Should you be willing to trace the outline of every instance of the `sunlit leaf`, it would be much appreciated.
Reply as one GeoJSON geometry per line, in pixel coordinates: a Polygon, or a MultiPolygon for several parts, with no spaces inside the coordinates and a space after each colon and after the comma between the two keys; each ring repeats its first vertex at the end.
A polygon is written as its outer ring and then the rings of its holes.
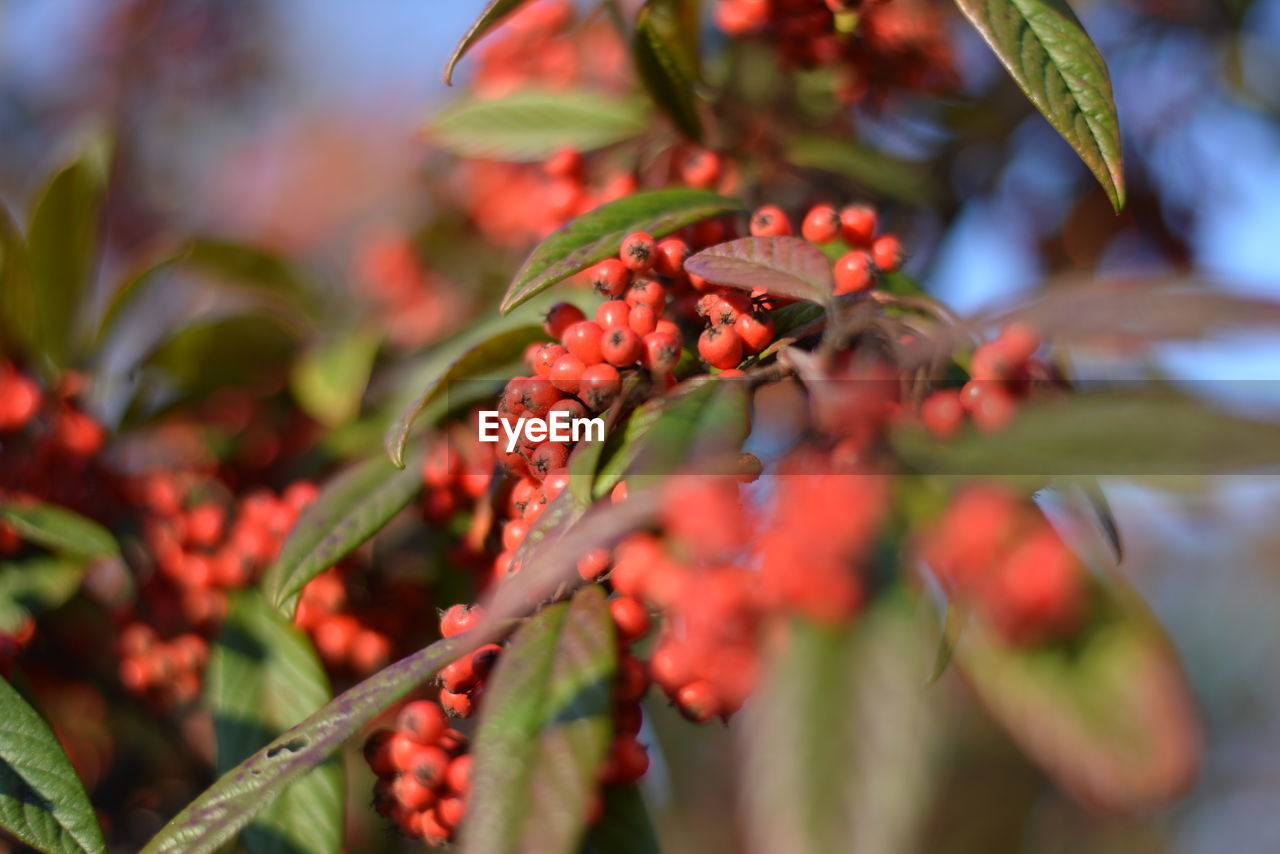
{"type": "Polygon", "coordinates": [[[632,232],[643,231],[657,238],[668,235],[689,224],[741,209],[738,201],[707,191],[678,188],[671,188],[633,194],[598,207],[564,225],[535,248],[511,282],[501,304],[503,314],[565,278],[618,253],[623,239],[632,232]]]}
{"type": "Polygon", "coordinates": [[[566,146],[584,153],[635,137],[649,126],[644,102],[585,91],[537,91],[523,90],[493,99],[468,98],[452,105],[433,120],[428,129],[431,140],[461,156],[516,161],[540,161],[566,146]]]}
{"type": "Polygon", "coordinates": [[[263,577],[262,587],[270,604],[289,617],[295,612],[300,591],[312,579],[336,563],[372,536],[416,497],[423,486],[418,463],[399,470],[379,456],[355,465],[330,480],[315,501],[303,511],[274,562],[263,577]]]}
{"type": "Polygon", "coordinates": [[[612,682],[617,663],[613,626],[601,587],[593,585],[582,589],[571,602],[548,606],[531,619],[509,641],[487,686],[482,715],[472,748],[474,761],[467,819],[462,828],[461,852],[552,854],[575,853],[586,828],[591,800],[596,793],[598,772],[606,756],[611,732],[612,682]]]}
{"type": "Polygon", "coordinates": [[[0,826],[27,844],[47,854],[97,854],[106,850],[102,833],[83,785],[47,724],[7,681],[0,679],[0,826]]]}
{"type": "Polygon", "coordinates": [[[684,269],[713,283],[746,290],[761,289],[774,296],[823,303],[829,302],[835,288],[831,264],[823,253],[810,242],[799,237],[783,236],[746,237],[709,247],[689,257],[685,262],[684,269]]]}
{"type": "MultiPolygon", "coordinates": [[[[322,707],[330,698],[328,678],[306,635],[274,610],[256,592],[246,591],[234,596],[216,644],[212,647],[206,679],[206,697],[213,716],[218,772],[223,774],[288,728],[322,707]]],[[[322,763],[290,786],[243,831],[242,841],[252,854],[288,854],[300,851],[316,854],[341,851],[343,842],[344,776],[341,766],[333,760],[322,763]]]]}
{"type": "Polygon", "coordinates": [[[830,138],[814,136],[802,136],[793,140],[787,152],[787,159],[796,165],[846,176],[867,189],[891,198],[923,205],[933,200],[938,192],[930,177],[928,163],[901,159],[867,148],[848,138],[830,138]]]}
{"type": "Polygon", "coordinates": [[[290,378],[293,395],[305,411],[322,424],[334,426],[347,422],[357,414],[382,338],[376,329],[354,328],[343,331],[335,337],[317,342],[294,363],[290,378]]]}
{"type": "Polygon", "coordinates": [[[1022,91],[1065,140],[1073,147],[1096,177],[1117,211],[1123,207],[1125,195],[1120,132],[1109,75],[1104,61],[1066,0],[956,0],[957,5],[983,36],[1022,91]]]}

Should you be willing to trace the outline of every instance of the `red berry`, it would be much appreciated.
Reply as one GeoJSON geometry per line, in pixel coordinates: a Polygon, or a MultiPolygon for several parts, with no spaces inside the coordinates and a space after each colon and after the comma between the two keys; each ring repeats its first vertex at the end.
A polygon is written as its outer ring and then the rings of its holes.
{"type": "Polygon", "coordinates": [[[422,744],[434,744],[448,727],[447,717],[438,704],[428,700],[420,700],[406,704],[397,716],[396,729],[422,744]]]}
{"type": "Polygon", "coordinates": [[[366,761],[377,777],[388,776],[397,772],[397,768],[392,761],[389,750],[390,742],[396,733],[388,728],[383,728],[372,733],[363,746],[363,754],[366,761]]]}
{"type": "Polygon", "coordinates": [[[680,172],[682,180],[689,186],[700,189],[711,189],[719,181],[721,173],[721,157],[712,151],[696,150],[687,153],[680,159],[680,172]]]}
{"type": "Polygon", "coordinates": [[[681,352],[681,346],[678,338],[669,333],[655,330],[641,338],[644,349],[642,356],[642,364],[654,374],[661,375],[668,373],[675,368],[679,361],[681,352]]]}
{"type": "Polygon", "coordinates": [[[670,696],[674,696],[680,687],[692,680],[694,672],[690,662],[688,652],[682,647],[667,643],[656,649],[651,657],[650,670],[653,680],[670,696]]]}
{"type": "Polygon", "coordinates": [[[587,270],[588,280],[597,294],[609,297],[617,297],[623,293],[630,281],[630,273],[620,260],[612,258],[600,262],[587,270]]]}
{"type": "Polygon", "coordinates": [[[834,277],[836,284],[835,293],[838,295],[859,292],[871,287],[873,280],[873,275],[871,259],[867,252],[855,249],[842,256],[836,261],[834,269],[834,277]]]}
{"type": "Polygon", "coordinates": [[[758,353],[763,350],[773,341],[776,330],[774,322],[767,314],[757,312],[749,314],[740,314],[734,324],[734,330],[742,341],[743,347],[746,352],[752,354],[758,353]]]}
{"type": "Polygon", "coordinates": [[[731,326],[711,326],[703,332],[698,341],[698,352],[702,359],[713,367],[724,369],[734,368],[742,360],[743,350],[742,340],[731,326]]]}
{"type": "Polygon", "coordinates": [[[844,208],[840,213],[841,232],[846,243],[853,247],[866,247],[871,245],[878,225],[876,210],[868,205],[851,205],[844,208]]]}
{"type": "Polygon", "coordinates": [[[582,172],[583,164],[582,155],[575,149],[566,147],[557,151],[542,164],[543,171],[549,176],[555,178],[579,178],[582,172]]]}
{"type": "Polygon", "coordinates": [[[582,359],[571,353],[567,353],[557,360],[552,367],[549,377],[551,384],[561,391],[571,394],[576,394],[579,389],[579,382],[586,366],[582,359]]]}
{"type": "Polygon", "coordinates": [[[433,805],[436,800],[436,794],[432,788],[418,781],[413,775],[406,773],[398,776],[391,787],[395,798],[404,808],[414,811],[421,811],[433,805]]]}
{"type": "Polygon", "coordinates": [[[871,253],[876,267],[883,272],[896,272],[900,267],[903,260],[903,251],[899,241],[894,235],[885,235],[875,240],[872,246],[871,253]]]}
{"type": "Polygon", "coordinates": [[[649,613],[646,607],[637,600],[626,596],[622,596],[610,600],[609,605],[611,616],[620,637],[628,641],[636,641],[645,636],[649,631],[651,622],[649,613]]]}
{"type": "Polygon", "coordinates": [[[584,320],[574,324],[565,331],[562,342],[571,354],[578,357],[586,366],[598,365],[603,359],[600,346],[603,330],[600,325],[593,321],[584,320]]]}
{"type": "Polygon", "coordinates": [[[640,336],[644,336],[655,330],[658,318],[655,309],[643,302],[631,307],[628,319],[628,326],[640,336]]]}
{"type": "Polygon", "coordinates": [[[608,550],[602,548],[593,550],[578,560],[577,567],[580,576],[587,581],[595,581],[602,577],[608,570],[610,565],[610,555],[608,550]]]}
{"type": "Polygon", "coordinates": [[[690,246],[683,240],[674,237],[665,239],[657,244],[654,268],[660,274],[673,278],[679,278],[685,275],[684,263],[691,253],[690,246]]]}
{"type": "Polygon", "coordinates": [[[585,315],[578,307],[570,303],[560,302],[551,307],[544,320],[544,329],[550,337],[557,340],[561,339],[565,331],[572,325],[585,319],[585,315]]]}
{"type": "Polygon", "coordinates": [[[469,753],[455,757],[450,763],[445,775],[445,782],[450,791],[463,796],[469,791],[470,781],[470,774],[473,761],[469,753]]]}
{"type": "Polygon", "coordinates": [[[676,695],[676,703],[682,714],[688,719],[696,723],[702,723],[713,717],[718,712],[718,704],[715,691],[712,685],[704,680],[697,680],[686,685],[679,689],[676,695]]]}
{"type": "Polygon", "coordinates": [[[635,702],[642,698],[649,687],[650,679],[647,668],[644,662],[631,656],[624,656],[619,661],[616,691],[616,697],[619,702],[635,702]]]}
{"type": "Polygon", "coordinates": [[[661,312],[665,306],[666,300],[666,289],[656,280],[646,277],[636,277],[632,282],[625,293],[624,298],[628,305],[634,307],[642,304],[648,306],[656,313],[661,312]]]}
{"type": "Polygon", "coordinates": [[[427,746],[419,750],[415,755],[409,767],[406,772],[423,785],[434,789],[442,780],[449,764],[449,755],[438,746],[427,746]]]}
{"type": "Polygon", "coordinates": [[[622,263],[629,269],[636,272],[643,272],[648,270],[653,266],[656,247],[654,238],[645,232],[638,232],[627,235],[622,241],[619,254],[622,263]]]}
{"type": "Polygon", "coordinates": [[[610,761],[612,782],[623,784],[637,781],[648,771],[649,763],[647,749],[632,736],[623,736],[616,739],[612,745],[610,761]]]}
{"type": "Polygon", "coordinates": [[[625,301],[616,299],[604,302],[596,310],[595,321],[606,332],[614,328],[628,326],[631,307],[625,301]]]}
{"type": "Polygon", "coordinates": [[[439,697],[440,704],[451,716],[462,718],[468,718],[473,712],[473,703],[471,697],[465,694],[441,691],[439,697]]]}
{"type": "Polygon", "coordinates": [[[839,213],[831,206],[823,204],[814,206],[806,215],[802,225],[802,234],[804,238],[814,243],[825,244],[837,238],[841,232],[841,221],[839,213]]]}
{"type": "Polygon", "coordinates": [[[609,364],[598,364],[590,366],[582,373],[580,398],[590,410],[599,411],[607,408],[621,390],[621,379],[616,368],[609,364]]]}
{"type": "Polygon", "coordinates": [[[1040,347],[1040,338],[1036,331],[1027,324],[1015,322],[1007,326],[1002,330],[997,338],[997,342],[1006,359],[1013,364],[1019,364],[1031,358],[1040,347]]]}
{"type": "Polygon", "coordinates": [[[964,411],[958,392],[951,390],[939,390],[929,395],[921,405],[921,417],[927,429],[935,436],[942,439],[951,438],[958,434],[963,425],[964,411]]]}
{"type": "Polygon", "coordinates": [[[552,368],[557,360],[568,352],[562,345],[555,343],[545,343],[538,345],[531,360],[531,366],[538,375],[544,377],[549,377],[552,368]]]}
{"type": "MultiPolygon", "coordinates": [[[[530,473],[538,480],[543,480],[553,471],[563,468],[566,464],[568,459],[568,451],[564,444],[551,441],[547,441],[538,445],[530,455],[528,465],[530,473]]],[[[587,372],[606,366],[596,366],[584,372],[584,394],[586,385],[585,380],[587,372]]]]}
{"type": "Polygon", "coordinates": [[[620,368],[632,365],[639,360],[642,350],[641,338],[628,326],[619,326],[607,330],[601,345],[601,350],[606,362],[616,367],[620,368]]]}
{"type": "Polygon", "coordinates": [[[755,210],[750,219],[749,229],[752,236],[783,236],[792,234],[792,228],[788,217],[778,206],[768,205],[755,210]]]}
{"type": "Polygon", "coordinates": [[[528,527],[522,519],[512,519],[505,523],[502,530],[502,543],[505,550],[515,550],[523,541],[528,531],[528,527]]]}
{"type": "Polygon", "coordinates": [[[483,615],[483,609],[477,605],[457,604],[449,608],[441,618],[440,630],[443,637],[453,637],[472,628],[479,622],[483,615]]]}

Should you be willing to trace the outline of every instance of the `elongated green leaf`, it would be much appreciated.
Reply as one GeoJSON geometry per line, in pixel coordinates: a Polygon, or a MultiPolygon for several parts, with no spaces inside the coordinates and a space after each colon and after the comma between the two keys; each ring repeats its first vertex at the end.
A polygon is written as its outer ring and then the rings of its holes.
{"type": "Polygon", "coordinates": [[[610,546],[626,533],[652,523],[658,508],[657,493],[639,494],[618,505],[595,507],[552,548],[539,550],[522,570],[496,587],[480,625],[459,636],[438,642],[396,663],[339,696],[224,775],[167,824],[145,847],[142,854],[206,854],[217,850],[297,778],[329,756],[384,709],[404,696],[448,663],[510,632],[512,621],[531,613],[577,577],[576,559],[592,549],[610,546]]]}
{"type": "Polygon", "coordinates": [[[0,563],[0,632],[12,633],[20,629],[26,621],[63,604],[77,591],[87,568],[87,563],[79,559],[39,556],[17,563],[0,563]]]}
{"type": "Polygon", "coordinates": [[[84,787],[47,724],[7,681],[0,679],[0,825],[22,841],[47,854],[95,854],[105,851],[105,843],[84,787]]]}
{"type": "Polygon", "coordinates": [[[112,330],[120,319],[139,299],[155,280],[174,270],[179,256],[170,255],[131,273],[115,287],[98,321],[95,340],[100,343],[112,330]]]}
{"type": "Polygon", "coordinates": [[[746,709],[746,727],[740,743],[747,757],[744,772],[749,851],[797,854],[856,854],[915,850],[927,811],[940,744],[939,700],[924,680],[929,654],[927,642],[908,604],[896,595],[882,600],[850,626],[839,630],[802,623],[793,624],[784,650],[773,658],[764,683],[746,709]]]}
{"type": "Polygon", "coordinates": [[[648,117],[645,102],[586,91],[534,91],[524,90],[494,99],[467,98],[451,106],[434,119],[428,128],[431,138],[447,149],[463,156],[514,161],[540,161],[564,147],[586,152],[636,137],[648,128],[648,117]]]}
{"type": "Polygon", "coordinates": [[[461,852],[549,854],[575,853],[584,832],[600,766],[606,758],[611,731],[612,680],[617,664],[613,628],[602,588],[594,585],[582,589],[571,602],[549,606],[526,623],[509,642],[489,683],[473,749],[474,762],[467,820],[462,829],[461,852]]]}
{"type": "Polygon", "coordinates": [[[1066,0],[956,0],[957,5],[983,36],[1022,91],[1089,167],[1118,211],[1124,206],[1125,194],[1120,133],[1109,75],[1104,61],[1066,0]]]}
{"type": "Polygon", "coordinates": [[[696,141],[702,141],[703,130],[697,104],[698,99],[694,90],[699,78],[695,57],[691,57],[682,33],[683,3],[679,0],[648,0],[636,15],[633,54],[639,78],[659,108],[663,110],[682,133],[696,141]]]}
{"type": "Polygon", "coordinates": [[[106,186],[109,152],[105,144],[94,143],[75,160],[53,176],[34,204],[27,230],[28,285],[32,288],[36,341],[40,350],[55,367],[64,366],[71,354],[73,334],[98,261],[99,219],[106,186]]]}
{"type": "Polygon", "coordinates": [[[500,310],[506,313],[557,282],[598,262],[618,253],[623,239],[632,232],[643,231],[657,238],[668,235],[689,224],[741,209],[737,201],[707,191],[675,188],[638,193],[603,205],[564,225],[535,248],[514,278],[503,299],[500,310]]]}
{"type": "Polygon", "coordinates": [[[993,436],[970,431],[946,443],[929,438],[921,428],[902,428],[893,439],[899,454],[916,470],[927,473],[1000,476],[1108,476],[1149,479],[1155,485],[1164,477],[1190,477],[1252,470],[1280,463],[1280,424],[1246,419],[1215,408],[1209,403],[1159,388],[1129,387],[1111,390],[1074,394],[1063,400],[1024,404],[1010,425],[993,436]]]}
{"type": "Polygon", "coordinates": [[[746,237],[709,247],[689,257],[685,262],[684,269],[713,283],[748,290],[761,289],[774,296],[811,301],[824,304],[830,301],[835,286],[831,264],[823,253],[812,243],[802,238],[787,236],[746,237]]]}
{"type": "Polygon", "coordinates": [[[24,237],[8,211],[0,204],[0,353],[15,355],[20,352],[30,351],[35,345],[37,303],[36,296],[31,287],[29,265],[24,237]]]}
{"type": "Polygon", "coordinates": [[[414,422],[432,405],[448,398],[451,383],[459,383],[489,375],[497,369],[503,369],[520,358],[526,348],[533,343],[546,340],[546,334],[540,325],[530,324],[502,331],[474,345],[455,360],[442,366],[440,373],[430,381],[421,396],[389,426],[385,439],[385,447],[392,464],[403,467],[404,449],[414,422]]]}
{"type": "Polygon", "coordinates": [[[178,331],[149,354],[142,362],[142,368],[159,370],[187,394],[197,396],[228,386],[249,386],[269,370],[286,365],[296,350],[300,330],[279,316],[262,313],[246,313],[237,315],[204,318],[178,331]]]}
{"type": "Polygon", "coordinates": [[[1092,806],[1115,812],[1139,812],[1171,801],[1188,788],[1198,768],[1201,738],[1198,720],[1174,652],[1154,620],[1130,592],[1111,585],[1095,595],[1093,606],[1098,615],[1083,635],[1068,646],[1009,647],[977,619],[971,619],[955,645],[954,662],[991,714],[1060,786],[1092,806]]]}
{"type": "Polygon", "coordinates": [[[749,398],[746,384],[737,381],[706,378],[689,381],[688,387],[669,397],[654,398],[636,409],[615,440],[611,438],[595,481],[594,492],[598,498],[606,494],[625,476],[638,476],[637,485],[653,482],[659,477],[696,464],[702,473],[725,473],[729,459],[734,459],[749,430],[749,398]]]}
{"type": "Polygon", "coordinates": [[[421,474],[416,463],[405,469],[397,469],[380,457],[374,457],[347,469],[327,483],[314,503],[304,510],[285,542],[278,557],[263,577],[262,588],[271,604],[289,618],[294,614],[300,592],[307,582],[336,563],[372,536],[416,497],[422,487],[421,474]]]}
{"type": "Polygon", "coordinates": [[[119,556],[119,547],[110,531],[98,523],[64,507],[48,504],[10,504],[0,504],[0,519],[10,524],[24,540],[58,554],[86,559],[119,556]]]}
{"type": "Polygon", "coordinates": [[[660,846],[638,785],[604,786],[604,814],[600,821],[591,827],[581,849],[581,854],[660,854],[660,846]]]}
{"type": "Polygon", "coordinates": [[[443,78],[446,85],[452,85],[452,75],[457,64],[469,49],[489,31],[500,23],[508,15],[524,4],[528,0],[491,0],[472,25],[459,41],[445,66],[443,78]]]}
{"type": "Polygon", "coordinates": [[[931,181],[928,163],[901,159],[862,146],[849,138],[828,138],[813,136],[803,136],[793,140],[787,152],[787,159],[798,166],[820,170],[846,176],[871,191],[896,199],[917,204],[926,204],[936,197],[937,189],[931,181]]]}
{"type": "MultiPolygon", "coordinates": [[[[214,720],[218,771],[223,774],[291,726],[321,708],[330,698],[328,678],[306,635],[270,607],[256,591],[244,591],[232,600],[217,643],[212,648],[207,672],[206,695],[214,720]]],[[[243,834],[243,842],[253,854],[288,854],[300,851],[316,854],[341,851],[343,839],[344,777],[341,765],[331,760],[312,769],[263,810],[243,834]]]]}
{"type": "Polygon", "coordinates": [[[294,365],[291,374],[291,387],[295,398],[306,412],[323,424],[333,427],[344,423],[356,416],[382,339],[381,334],[374,329],[349,329],[332,339],[319,342],[306,351],[294,365]]]}

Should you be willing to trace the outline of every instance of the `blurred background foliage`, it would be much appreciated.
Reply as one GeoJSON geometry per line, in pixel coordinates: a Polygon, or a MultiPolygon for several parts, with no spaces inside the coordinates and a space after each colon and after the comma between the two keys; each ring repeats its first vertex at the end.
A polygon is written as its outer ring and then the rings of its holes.
{"type": "MultiPolygon", "coordinates": [[[[215,401],[218,389],[248,386],[263,398],[290,395],[311,418],[299,427],[334,460],[367,455],[430,363],[418,355],[425,345],[486,318],[526,246],[492,246],[456,206],[445,155],[420,135],[429,118],[459,96],[438,82],[447,51],[482,5],[477,2],[279,0],[5,0],[0,5],[0,199],[16,220],[36,230],[38,197],[75,196],[110,171],[101,234],[57,221],[56,232],[93,245],[82,298],[43,313],[33,333],[76,343],[50,349],[58,360],[92,372],[95,412],[110,426],[143,424],[182,404],[215,401]],[[360,283],[364,247],[386,235],[408,234],[438,283],[414,322],[398,329],[360,283]],[[50,177],[87,150],[92,155],[49,186],[50,177]]],[[[961,85],[944,98],[914,93],[851,108],[857,135],[840,140],[797,134],[786,141],[785,162],[798,173],[762,176],[783,200],[802,201],[804,180],[818,180],[878,203],[913,252],[907,268],[930,292],[962,311],[1002,305],[1073,275],[1189,275],[1223,289],[1280,296],[1280,46],[1280,0],[1081,0],[1073,4],[1110,65],[1125,144],[1128,204],[1118,217],[1083,165],[1005,77],[987,47],[952,13],[948,19],[961,85]]],[[[1123,822],[1089,814],[1056,793],[985,717],[953,674],[940,681],[927,714],[949,734],[933,794],[894,776],[895,758],[883,758],[884,815],[923,809],[927,852],[1164,852],[1268,851],[1280,848],[1280,782],[1271,759],[1280,747],[1280,681],[1272,678],[1280,642],[1280,544],[1274,523],[1280,491],[1274,476],[1216,480],[1209,490],[1170,495],[1130,486],[1109,489],[1127,547],[1125,570],[1150,601],[1180,650],[1206,717],[1208,753],[1198,786],[1174,808],[1123,822]]],[[[734,781],[743,766],[734,728],[693,730],[654,703],[659,748],[646,787],[665,846],[671,852],[736,851],[734,781]]],[[[1111,354],[1078,354],[1085,373],[1151,372],[1189,381],[1228,380],[1236,404],[1277,409],[1280,348],[1273,338],[1238,336],[1127,352],[1123,370],[1111,354]]],[[[764,100],[777,80],[766,54],[744,48],[706,74],[764,100]]],[[[796,107],[819,123],[833,119],[820,74],[801,78],[796,107]]],[[[645,121],[618,98],[614,123],[645,121]]],[[[134,804],[143,827],[154,822],[154,805],[134,804]]],[[[704,27],[705,49],[713,54],[723,37],[704,27]]],[[[46,263],[80,263],[54,249],[46,263]]]]}

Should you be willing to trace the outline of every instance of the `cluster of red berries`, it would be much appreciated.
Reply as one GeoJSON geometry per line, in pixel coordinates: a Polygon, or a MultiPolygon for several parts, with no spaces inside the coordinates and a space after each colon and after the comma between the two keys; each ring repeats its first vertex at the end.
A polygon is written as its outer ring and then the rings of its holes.
{"type": "Polygon", "coordinates": [[[386,667],[395,651],[395,638],[405,636],[405,625],[420,613],[425,604],[417,586],[396,585],[395,595],[385,597],[387,604],[368,615],[352,608],[341,567],[332,567],[308,582],[301,591],[294,622],[309,634],[319,655],[329,670],[366,676],[386,667]]]}
{"type": "MultiPolygon", "coordinates": [[[[476,711],[484,690],[484,682],[495,665],[503,647],[497,644],[486,644],[443,667],[438,675],[441,684],[440,703],[451,716],[462,718],[470,717],[476,711]]],[[[440,633],[444,638],[454,637],[474,627],[483,616],[483,609],[479,606],[457,604],[446,610],[440,620],[440,633]]]]}
{"type": "Polygon", "coordinates": [[[925,533],[920,556],[945,589],[961,601],[976,606],[1001,635],[1011,643],[1030,644],[1067,637],[1077,630],[1088,614],[1088,571],[1034,503],[1003,487],[985,484],[969,486],[958,493],[933,527],[925,533]]]}
{"type": "Polygon", "coordinates": [[[941,389],[931,392],[922,402],[920,410],[921,419],[930,432],[940,439],[953,438],[962,430],[967,415],[978,429],[986,433],[996,433],[1004,429],[1015,418],[1018,401],[1056,381],[1058,377],[1048,364],[1033,357],[1042,344],[1036,332],[1025,324],[1015,323],[1003,328],[996,338],[981,345],[974,351],[969,371],[970,379],[960,390],[941,389]]]}
{"type": "Polygon", "coordinates": [[[133,694],[144,697],[162,707],[179,706],[197,699],[200,693],[204,668],[208,653],[208,643],[199,633],[185,632],[168,639],[160,637],[152,626],[141,622],[131,622],[122,629],[118,641],[118,673],[121,684],[133,694]]]}
{"type": "MultiPolygon", "coordinates": [[[[891,233],[880,233],[879,217],[874,207],[863,204],[854,204],[838,209],[828,204],[819,204],[809,209],[802,220],[800,232],[805,239],[820,246],[842,240],[848,250],[835,261],[833,271],[836,295],[859,292],[874,286],[878,274],[897,272],[905,258],[900,240],[891,233]]],[[[794,234],[792,224],[786,213],[776,206],[769,205],[757,209],[751,217],[750,229],[752,236],[782,236],[794,234]]]]}
{"type": "Polygon", "coordinates": [[[637,738],[643,723],[642,700],[650,686],[650,674],[645,662],[634,654],[633,646],[647,635],[651,626],[651,618],[646,606],[632,597],[618,596],[611,599],[608,604],[618,650],[618,672],[614,688],[613,727],[614,738],[604,765],[599,771],[599,780],[606,785],[622,785],[638,781],[649,769],[648,749],[637,738]]]}
{"type": "Polygon", "coordinates": [[[797,0],[718,0],[715,10],[716,24],[731,37],[757,33],[772,42],[787,67],[827,67],[835,70],[834,95],[844,103],[856,103],[874,90],[902,89],[935,92],[954,87],[957,78],[945,21],[936,8],[918,0],[797,0]]]}
{"type": "Polygon", "coordinates": [[[453,840],[457,828],[465,815],[472,759],[466,751],[467,741],[458,730],[450,728],[446,714],[438,704],[429,700],[418,700],[406,704],[400,711],[393,728],[380,729],[372,734],[364,745],[364,757],[378,778],[374,788],[374,805],[379,814],[391,821],[408,837],[423,840],[432,846],[443,845],[453,840]]]}
{"type": "Polygon", "coordinates": [[[460,296],[450,283],[424,267],[410,241],[401,235],[381,235],[363,244],[358,255],[355,279],[372,305],[380,327],[394,345],[407,349],[417,349],[438,338],[447,331],[449,319],[461,313],[460,296]]]}

